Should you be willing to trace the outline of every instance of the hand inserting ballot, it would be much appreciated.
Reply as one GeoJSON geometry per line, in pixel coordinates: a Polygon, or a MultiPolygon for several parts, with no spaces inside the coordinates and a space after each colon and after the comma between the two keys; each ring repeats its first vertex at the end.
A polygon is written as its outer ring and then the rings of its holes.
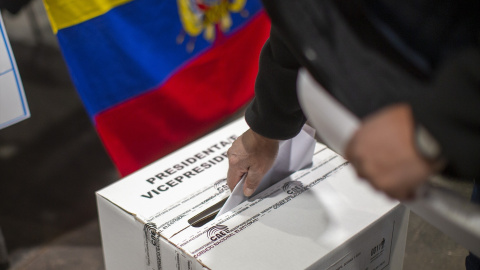
{"type": "Polygon", "coordinates": [[[260,135],[249,129],[238,138],[232,145],[227,153],[229,161],[229,167],[227,175],[227,184],[232,191],[245,173],[246,175],[244,190],[244,195],[248,197],[252,195],[260,183],[260,182],[263,177],[269,170],[272,166],[278,153],[279,145],[279,141],[277,140],[267,138],[260,135]]]}

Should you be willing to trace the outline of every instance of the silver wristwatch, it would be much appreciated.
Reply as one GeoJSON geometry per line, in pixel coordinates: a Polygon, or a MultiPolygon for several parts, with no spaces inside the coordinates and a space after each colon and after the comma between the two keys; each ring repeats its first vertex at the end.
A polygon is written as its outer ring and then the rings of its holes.
{"type": "Polygon", "coordinates": [[[416,124],[414,138],[416,147],[421,156],[427,160],[432,162],[443,161],[442,155],[442,151],[440,146],[436,139],[434,138],[426,128],[421,125],[416,124]]]}

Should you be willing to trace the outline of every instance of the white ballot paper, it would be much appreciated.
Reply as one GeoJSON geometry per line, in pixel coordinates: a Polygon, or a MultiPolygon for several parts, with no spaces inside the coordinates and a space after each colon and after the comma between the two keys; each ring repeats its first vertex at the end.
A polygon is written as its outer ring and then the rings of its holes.
{"type": "MultiPolygon", "coordinates": [[[[252,197],[281,180],[282,180],[298,170],[305,168],[311,165],[316,141],[315,140],[315,130],[307,125],[304,125],[302,131],[294,138],[280,142],[278,155],[272,167],[262,179],[257,189],[252,195],[252,197]]],[[[218,213],[217,217],[227,212],[249,198],[243,195],[243,187],[246,174],[237,184],[232,193],[218,213]]]]}
{"type": "Polygon", "coordinates": [[[298,76],[297,87],[299,101],[307,118],[317,130],[327,146],[339,154],[344,155],[347,144],[359,126],[360,120],[348,110],[332,96],[320,85],[319,85],[306,69],[301,69],[298,76]]]}
{"type": "MultiPolygon", "coordinates": [[[[432,185],[427,182],[417,193],[415,200],[401,203],[406,205],[414,212],[475,254],[480,257],[480,207],[472,204],[450,191],[441,189],[432,185]]],[[[301,69],[298,76],[297,87],[299,101],[302,108],[307,117],[315,129],[319,132],[319,136],[323,139],[326,145],[341,155],[343,155],[347,144],[358,128],[360,123],[359,119],[348,110],[332,96],[319,84],[315,80],[306,69],[301,69]]]]}

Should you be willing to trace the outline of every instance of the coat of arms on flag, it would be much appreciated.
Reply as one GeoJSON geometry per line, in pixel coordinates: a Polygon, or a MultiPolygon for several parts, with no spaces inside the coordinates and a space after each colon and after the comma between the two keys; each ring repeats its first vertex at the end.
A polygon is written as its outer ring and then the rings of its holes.
{"type": "Polygon", "coordinates": [[[244,17],[248,17],[248,11],[244,9],[247,0],[235,0],[231,1],[225,0],[177,0],[180,17],[184,30],[177,40],[181,43],[185,37],[185,33],[194,38],[187,44],[187,50],[192,52],[196,36],[197,38],[202,32],[204,38],[209,41],[214,41],[216,30],[220,30],[221,33],[226,32],[232,27],[232,22],[230,13],[239,13],[244,17]]]}

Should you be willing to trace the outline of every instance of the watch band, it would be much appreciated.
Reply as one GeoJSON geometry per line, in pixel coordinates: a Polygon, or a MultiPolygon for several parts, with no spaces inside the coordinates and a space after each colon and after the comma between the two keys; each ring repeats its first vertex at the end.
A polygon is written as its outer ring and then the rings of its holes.
{"type": "Polygon", "coordinates": [[[427,129],[421,125],[417,124],[415,128],[415,132],[414,137],[415,145],[418,151],[422,157],[429,161],[434,162],[441,161],[443,160],[442,153],[440,145],[427,129]]]}

